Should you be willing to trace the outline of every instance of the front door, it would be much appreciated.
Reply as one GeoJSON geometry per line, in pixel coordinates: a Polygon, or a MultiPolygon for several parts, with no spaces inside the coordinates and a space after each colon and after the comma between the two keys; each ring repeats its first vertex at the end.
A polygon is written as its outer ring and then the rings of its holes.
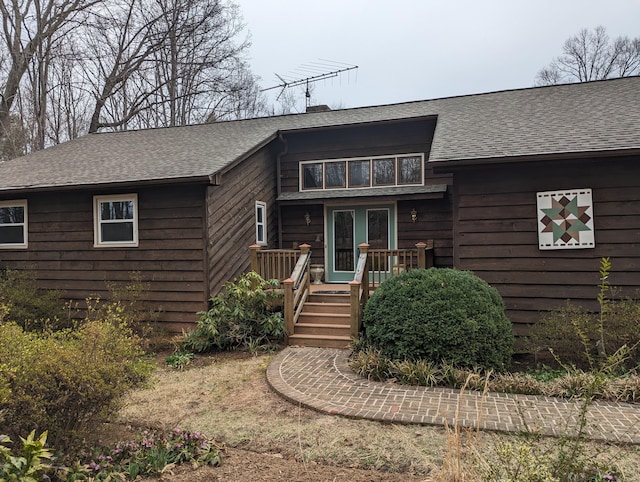
{"type": "Polygon", "coordinates": [[[358,245],[367,242],[371,249],[394,249],[396,236],[395,227],[395,205],[379,205],[371,206],[363,205],[361,206],[341,206],[327,207],[326,219],[327,225],[327,261],[326,280],[330,282],[348,282],[353,280],[359,252],[358,245]]]}

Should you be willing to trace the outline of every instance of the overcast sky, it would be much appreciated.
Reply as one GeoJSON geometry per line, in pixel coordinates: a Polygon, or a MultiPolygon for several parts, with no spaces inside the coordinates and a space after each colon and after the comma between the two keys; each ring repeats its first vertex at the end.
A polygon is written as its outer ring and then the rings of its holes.
{"type": "MultiPolygon", "coordinates": [[[[603,25],[612,39],[621,35],[640,37],[640,0],[281,0],[235,0],[251,35],[250,62],[253,72],[261,77],[261,85],[265,88],[280,84],[276,73],[291,81],[349,65],[357,65],[359,69],[314,84],[312,104],[328,104],[334,108],[384,104],[527,87],[533,86],[537,72],[560,53],[565,40],[582,29],[603,25]]],[[[296,88],[295,93],[303,107],[303,92],[296,88]]],[[[277,95],[278,89],[269,94],[277,95]]]]}

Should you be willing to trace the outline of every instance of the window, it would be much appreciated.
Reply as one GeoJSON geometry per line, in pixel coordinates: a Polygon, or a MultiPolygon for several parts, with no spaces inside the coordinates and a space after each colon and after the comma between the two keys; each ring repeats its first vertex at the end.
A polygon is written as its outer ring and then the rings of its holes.
{"type": "Polygon", "coordinates": [[[323,189],[323,163],[314,163],[312,164],[307,164],[303,166],[303,189],[323,189]]]}
{"type": "Polygon", "coordinates": [[[410,156],[406,157],[398,157],[398,184],[422,184],[422,165],[421,158],[417,156],[410,156]]]}
{"type": "Polygon", "coordinates": [[[137,194],[122,195],[94,196],[94,246],[111,246],[134,247],[138,246],[138,235],[137,194]]]}
{"type": "Polygon", "coordinates": [[[268,245],[267,244],[267,216],[266,203],[261,201],[256,201],[255,207],[256,227],[256,244],[264,246],[268,245]]]}
{"type": "Polygon", "coordinates": [[[4,201],[0,202],[0,248],[26,248],[28,243],[27,216],[27,200],[17,200],[15,201],[4,201]]]}
{"type": "Polygon", "coordinates": [[[346,162],[332,162],[330,163],[326,163],[325,168],[325,188],[344,188],[346,185],[346,162]]]}
{"type": "Polygon", "coordinates": [[[424,154],[407,154],[403,155],[383,156],[364,158],[357,158],[300,162],[300,190],[312,190],[379,187],[410,185],[422,185],[424,181],[424,154]]]}
{"type": "Polygon", "coordinates": [[[370,187],[370,160],[361,160],[359,161],[349,161],[349,187],[370,187]]]}
{"type": "Polygon", "coordinates": [[[380,186],[395,185],[395,159],[389,158],[377,159],[373,161],[373,184],[376,186],[380,186]]]}

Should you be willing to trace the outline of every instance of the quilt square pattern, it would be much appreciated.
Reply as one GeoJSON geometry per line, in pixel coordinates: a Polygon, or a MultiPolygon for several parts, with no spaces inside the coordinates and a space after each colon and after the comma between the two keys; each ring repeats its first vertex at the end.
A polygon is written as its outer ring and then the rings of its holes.
{"type": "Polygon", "coordinates": [[[592,194],[591,189],[574,189],[576,190],[537,192],[538,229],[539,250],[595,248],[592,194]]]}

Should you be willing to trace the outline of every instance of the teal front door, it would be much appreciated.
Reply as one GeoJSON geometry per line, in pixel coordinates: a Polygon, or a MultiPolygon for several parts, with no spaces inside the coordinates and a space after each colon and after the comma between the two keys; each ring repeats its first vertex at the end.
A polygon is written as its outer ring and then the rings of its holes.
{"type": "Polygon", "coordinates": [[[327,264],[326,281],[331,282],[348,282],[353,280],[359,252],[358,246],[362,243],[368,243],[371,249],[394,249],[396,236],[395,221],[395,205],[379,205],[371,206],[363,205],[361,206],[339,206],[327,207],[327,264]]]}

